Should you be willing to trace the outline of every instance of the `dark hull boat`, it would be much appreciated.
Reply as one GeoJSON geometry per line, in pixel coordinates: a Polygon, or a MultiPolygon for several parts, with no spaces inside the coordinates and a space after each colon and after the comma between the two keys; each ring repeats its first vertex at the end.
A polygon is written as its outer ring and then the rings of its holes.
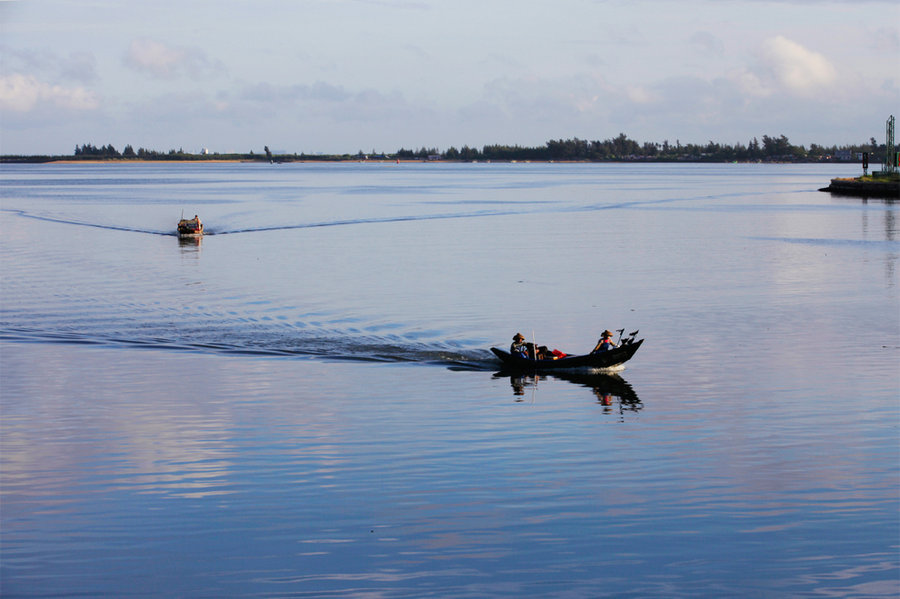
{"type": "Polygon", "coordinates": [[[607,351],[580,355],[569,355],[559,358],[537,359],[528,358],[512,354],[499,348],[490,348],[495,356],[500,359],[505,370],[524,371],[575,370],[588,370],[613,369],[620,366],[632,358],[644,340],[635,341],[627,340],[620,345],[607,351]]]}

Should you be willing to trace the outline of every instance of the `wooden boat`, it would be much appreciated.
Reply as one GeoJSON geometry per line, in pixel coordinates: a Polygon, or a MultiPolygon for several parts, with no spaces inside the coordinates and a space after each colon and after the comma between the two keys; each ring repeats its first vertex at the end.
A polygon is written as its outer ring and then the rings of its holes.
{"type": "Polygon", "coordinates": [[[177,226],[177,232],[179,237],[198,237],[203,235],[203,225],[197,215],[192,219],[180,219],[177,226]]]}
{"type": "Polygon", "coordinates": [[[567,355],[563,357],[549,357],[545,359],[538,359],[528,358],[496,348],[490,348],[494,355],[499,358],[505,370],[526,371],[577,370],[598,370],[615,369],[631,359],[645,339],[636,341],[632,338],[623,340],[619,346],[606,351],[579,355],[567,355]]]}

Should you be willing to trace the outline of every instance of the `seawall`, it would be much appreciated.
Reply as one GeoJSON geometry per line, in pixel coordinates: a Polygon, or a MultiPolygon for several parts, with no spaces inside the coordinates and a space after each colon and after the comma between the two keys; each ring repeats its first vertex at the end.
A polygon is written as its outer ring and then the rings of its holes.
{"type": "Polygon", "coordinates": [[[838,194],[865,197],[900,197],[900,179],[895,179],[882,181],[865,179],[858,179],[836,178],[831,180],[830,185],[819,190],[838,194]]]}

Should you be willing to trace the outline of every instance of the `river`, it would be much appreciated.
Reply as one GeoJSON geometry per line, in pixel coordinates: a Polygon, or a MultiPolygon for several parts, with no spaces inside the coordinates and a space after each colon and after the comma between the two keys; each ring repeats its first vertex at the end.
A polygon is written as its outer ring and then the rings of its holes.
{"type": "Polygon", "coordinates": [[[454,164],[432,163],[180,164],[0,165],[0,594],[5,597],[267,597],[896,596],[900,591],[900,284],[897,204],[819,193],[831,177],[855,175],[859,165],[661,164],[454,164]],[[603,330],[625,329],[646,342],[621,373],[514,376],[502,373],[487,349],[508,346],[514,333],[573,354],[591,349],[603,330]],[[208,233],[200,240],[178,240],[173,231],[180,215],[201,217],[208,233]]]}

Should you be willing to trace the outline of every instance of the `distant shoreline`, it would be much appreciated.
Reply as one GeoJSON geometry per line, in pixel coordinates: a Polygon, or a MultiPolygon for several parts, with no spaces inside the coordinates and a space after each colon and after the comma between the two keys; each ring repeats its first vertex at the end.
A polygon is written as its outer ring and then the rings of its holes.
{"type": "Polygon", "coordinates": [[[857,164],[853,161],[787,160],[723,160],[696,158],[667,159],[657,158],[632,158],[595,160],[587,159],[482,159],[477,160],[445,158],[364,158],[354,157],[290,158],[286,159],[218,158],[145,159],[139,158],[96,158],[84,159],[67,157],[15,156],[0,156],[0,164],[59,164],[63,165],[82,164],[209,164],[226,163],[267,164],[358,163],[411,164],[418,163],[485,164],[614,164],[840,164],[844,165],[857,164]]]}
{"type": "MultiPolygon", "coordinates": [[[[239,158],[190,158],[168,159],[116,158],[96,158],[84,159],[67,157],[9,156],[0,156],[0,164],[150,164],[204,164],[227,163],[268,164],[313,163],[355,163],[359,162],[382,163],[411,163],[434,162],[473,162],[460,160],[434,160],[418,159],[370,158],[366,159],[353,157],[349,158],[324,157],[320,159],[310,158],[280,160],[275,157],[271,160],[263,159],[239,158]]],[[[517,162],[496,160],[493,162],[517,162]]]]}
{"type": "MultiPolygon", "coordinates": [[[[66,165],[77,164],[215,164],[222,163],[245,164],[289,164],[296,163],[300,164],[319,163],[385,163],[389,164],[400,163],[448,162],[456,162],[463,163],[472,161],[450,160],[396,159],[325,159],[321,160],[309,159],[294,159],[282,161],[276,160],[271,161],[246,159],[189,159],[167,160],[139,159],[82,159],[62,158],[38,162],[8,161],[0,159],[0,163],[13,164],[62,164],[66,165]]],[[[517,161],[492,161],[496,163],[517,161]]],[[[564,161],[554,161],[560,163],[564,161]]]]}
{"type": "Polygon", "coordinates": [[[705,144],[657,142],[638,142],[621,133],[616,138],[590,141],[578,138],[550,140],[539,146],[489,144],[479,148],[465,146],[461,148],[451,147],[443,151],[437,148],[401,149],[394,152],[381,151],[345,153],[307,153],[272,152],[267,145],[262,152],[186,152],[182,149],[163,151],[127,146],[121,152],[111,145],[77,144],[73,154],[0,155],[0,163],[63,163],[196,162],[215,163],[266,162],[276,163],[371,162],[418,163],[437,162],[460,163],[671,163],[813,163],[836,164],[860,163],[865,155],[873,164],[882,161],[886,150],[874,144],[837,145],[827,146],[812,144],[808,150],[804,146],[791,144],[787,137],[763,135],[761,141],[754,137],[748,143],[722,144],[711,141],[705,144]]]}
{"type": "Polygon", "coordinates": [[[84,160],[68,158],[61,159],[51,159],[41,164],[104,164],[108,163],[117,164],[144,163],[164,163],[168,164],[175,163],[210,163],[214,162],[227,163],[260,162],[256,161],[235,159],[209,160],[192,160],[188,159],[178,160],[158,160],[136,159],[90,159],[84,160]]]}

